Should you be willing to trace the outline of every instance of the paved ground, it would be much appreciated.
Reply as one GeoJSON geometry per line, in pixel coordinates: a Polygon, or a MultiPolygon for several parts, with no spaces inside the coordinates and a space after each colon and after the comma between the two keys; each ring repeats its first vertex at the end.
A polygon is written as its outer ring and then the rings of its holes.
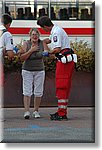
{"type": "MultiPolygon", "coordinates": [[[[39,119],[35,119],[31,118],[30,120],[25,120],[23,117],[23,109],[21,108],[5,108],[4,111],[4,117],[5,119],[3,128],[3,143],[50,143],[60,143],[58,142],[65,143],[93,143],[95,142],[95,138],[94,131],[95,133],[94,124],[94,108],[84,107],[75,107],[69,108],[69,120],[67,121],[50,121],[49,116],[49,114],[55,112],[57,108],[53,107],[48,107],[46,108],[44,107],[40,108],[41,118],[39,119]]],[[[31,108],[31,112],[33,111],[31,108]]]]}

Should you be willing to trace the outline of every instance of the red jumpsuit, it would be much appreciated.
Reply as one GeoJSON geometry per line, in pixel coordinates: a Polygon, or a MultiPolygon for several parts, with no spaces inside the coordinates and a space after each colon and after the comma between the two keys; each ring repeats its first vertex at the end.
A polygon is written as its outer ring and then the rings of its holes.
{"type": "Polygon", "coordinates": [[[67,115],[67,109],[68,101],[70,93],[71,85],[72,76],[74,68],[74,63],[73,61],[66,63],[65,64],[59,61],[57,61],[56,68],[56,95],[58,99],[58,112],[59,116],[62,116],[67,115]]]}

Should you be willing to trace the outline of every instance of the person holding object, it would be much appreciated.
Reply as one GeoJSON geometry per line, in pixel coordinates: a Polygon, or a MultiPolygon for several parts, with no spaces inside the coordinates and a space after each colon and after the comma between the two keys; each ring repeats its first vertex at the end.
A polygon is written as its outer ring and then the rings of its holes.
{"type": "MultiPolygon", "coordinates": [[[[70,62],[62,63],[62,60],[61,62],[59,58],[56,65],[56,95],[58,99],[58,109],[56,113],[52,114],[50,114],[50,119],[53,120],[67,120],[67,107],[70,93],[71,85],[72,76],[74,68],[74,63],[73,58],[70,62]]],[[[72,52],[70,50],[70,45],[68,36],[64,30],[60,27],[56,25],[54,25],[49,17],[45,16],[43,16],[37,20],[37,24],[43,29],[46,31],[51,32],[50,38],[45,39],[45,41],[47,44],[51,43],[52,49],[52,51],[48,53],[51,55],[52,54],[56,54],[54,55],[59,56],[59,54],[64,55],[66,52],[66,56],[71,55],[72,55],[72,52]]]]}
{"type": "Polygon", "coordinates": [[[21,52],[20,59],[24,61],[22,68],[23,87],[24,102],[24,106],[25,110],[24,117],[25,119],[29,119],[31,117],[30,112],[30,102],[32,94],[34,94],[34,110],[32,116],[35,118],[39,118],[40,116],[39,111],[39,107],[41,102],[41,98],[43,94],[43,90],[45,75],[44,67],[43,56],[43,51],[45,50],[49,50],[49,49],[46,43],[45,43],[39,39],[40,35],[38,30],[36,28],[32,28],[30,31],[30,40],[24,42],[23,46],[22,47],[21,52]]]}

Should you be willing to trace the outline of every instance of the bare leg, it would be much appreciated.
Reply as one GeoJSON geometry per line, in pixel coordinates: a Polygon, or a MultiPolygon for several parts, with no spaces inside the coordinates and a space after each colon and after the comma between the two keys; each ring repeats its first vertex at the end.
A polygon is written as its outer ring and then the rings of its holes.
{"type": "Polygon", "coordinates": [[[28,111],[29,111],[30,105],[30,99],[32,98],[28,96],[24,96],[24,104],[25,112],[28,111]]]}
{"type": "Polygon", "coordinates": [[[41,101],[41,97],[35,97],[34,100],[34,111],[38,111],[41,101]]]}

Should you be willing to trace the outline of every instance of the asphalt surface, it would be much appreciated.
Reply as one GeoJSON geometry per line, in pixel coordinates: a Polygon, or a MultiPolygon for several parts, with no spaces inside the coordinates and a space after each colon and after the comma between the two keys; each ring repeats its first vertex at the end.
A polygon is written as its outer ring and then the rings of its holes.
{"type": "MultiPolygon", "coordinates": [[[[1,123],[3,123],[3,138],[2,143],[94,143],[95,141],[95,128],[94,123],[95,125],[94,116],[94,107],[69,107],[68,110],[68,121],[51,121],[49,118],[49,114],[55,112],[57,108],[55,107],[41,107],[40,110],[41,118],[37,119],[32,118],[32,116],[29,120],[25,120],[23,117],[24,112],[23,108],[5,108],[4,111],[4,117],[5,121],[1,123]]],[[[32,114],[33,110],[31,107],[31,112],[32,114]]]]}

